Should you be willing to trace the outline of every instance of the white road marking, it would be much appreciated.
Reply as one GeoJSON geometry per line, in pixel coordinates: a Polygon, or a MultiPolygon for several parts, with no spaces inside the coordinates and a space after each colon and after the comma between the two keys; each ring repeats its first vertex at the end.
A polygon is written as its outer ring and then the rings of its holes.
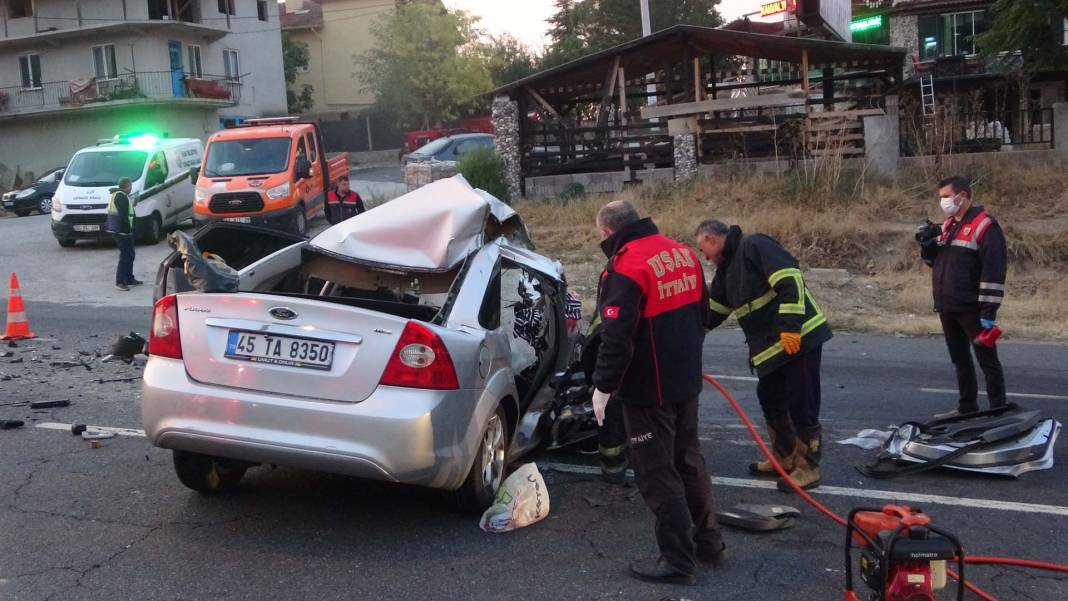
{"type": "MultiPolygon", "coordinates": [[[[93,430],[113,433],[119,436],[138,437],[146,437],[143,430],[128,428],[122,428],[99,426],[87,425],[88,430],[93,430]]],[[[35,425],[35,427],[45,429],[70,431],[72,424],[59,423],[53,422],[43,422],[35,425]]]]}
{"type": "MultiPolygon", "coordinates": [[[[1055,400],[1068,400],[1068,396],[1030,393],[1025,393],[1007,392],[1006,395],[1010,397],[1055,400]]],[[[919,388],[921,392],[940,394],[946,394],[959,395],[959,390],[934,388],[919,388]]],[[[982,390],[978,392],[984,396],[988,393],[982,390]]]]}
{"type": "MultiPolygon", "coordinates": [[[[1068,507],[1061,506],[947,496],[879,490],[874,490],[822,485],[813,491],[817,495],[824,495],[905,502],[916,504],[931,504],[1037,514],[1044,514],[1068,517],[1068,507]]],[[[723,486],[777,491],[775,481],[746,479],[715,476],[711,478],[713,484],[723,486]]],[[[600,475],[600,467],[546,462],[539,466],[562,472],[589,475],[600,475]]]]}
{"type": "Polygon", "coordinates": [[[714,374],[710,376],[717,380],[730,380],[752,382],[758,382],[759,378],[751,376],[735,376],[718,374],[714,374]]]}
{"type": "MultiPolygon", "coordinates": [[[[1026,513],[1045,514],[1068,517],[1068,507],[1050,505],[935,495],[878,490],[861,489],[823,485],[816,489],[815,493],[836,496],[882,500],[903,501],[919,504],[923,503],[1026,513]]],[[[713,484],[732,487],[771,490],[777,489],[774,481],[721,477],[711,477],[713,484]]],[[[540,466],[566,473],[596,475],[600,473],[600,467],[551,462],[545,462],[540,466]]],[[[144,431],[132,428],[119,428],[99,426],[89,426],[90,429],[114,433],[119,436],[138,437],[145,437],[144,431]]],[[[36,428],[70,431],[71,424],[51,422],[36,423],[36,428]]]]}

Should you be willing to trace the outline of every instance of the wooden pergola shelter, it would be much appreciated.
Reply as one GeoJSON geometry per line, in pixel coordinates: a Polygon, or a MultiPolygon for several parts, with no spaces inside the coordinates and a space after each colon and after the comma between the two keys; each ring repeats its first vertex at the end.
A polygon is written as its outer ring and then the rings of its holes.
{"type": "Polygon", "coordinates": [[[887,94],[895,94],[903,79],[904,49],[804,38],[768,35],[684,25],[679,25],[526,77],[492,91],[491,96],[507,96],[518,104],[521,177],[628,171],[637,179],[648,170],[675,166],[675,144],[680,135],[694,135],[697,160],[702,163],[739,159],[808,158],[831,152],[853,157],[864,154],[863,117],[884,114],[887,94]]]}

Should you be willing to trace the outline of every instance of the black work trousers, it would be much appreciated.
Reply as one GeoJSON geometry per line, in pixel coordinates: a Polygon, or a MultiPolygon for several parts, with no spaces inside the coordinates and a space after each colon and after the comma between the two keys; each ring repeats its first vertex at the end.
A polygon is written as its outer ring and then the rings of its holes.
{"type": "Polygon", "coordinates": [[[116,285],[121,285],[132,284],[135,280],[133,272],[133,266],[135,258],[135,242],[133,234],[125,234],[113,233],[113,237],[119,250],[119,257],[116,270],[116,276],[115,281],[116,285]]]}
{"type": "Polygon", "coordinates": [[[606,407],[604,422],[598,429],[598,449],[602,474],[607,478],[621,478],[628,466],[627,451],[627,438],[626,427],[624,422],[622,401],[615,397],[611,397],[606,407]]]}
{"type": "Polygon", "coordinates": [[[997,347],[990,348],[972,343],[981,331],[978,310],[964,312],[944,312],[939,315],[950,356],[955,368],[959,391],[958,409],[962,412],[973,412],[979,410],[977,377],[971,355],[972,349],[986,379],[988,398],[992,408],[1006,405],[1006,391],[1003,371],[997,352],[997,347]]]}
{"type": "Polygon", "coordinates": [[[797,356],[774,371],[760,378],[757,387],[757,394],[767,425],[776,432],[774,438],[777,451],[784,456],[792,455],[799,435],[807,442],[819,438],[821,394],[820,374],[822,354],[822,345],[797,356]]]}
{"type": "Polygon", "coordinates": [[[723,546],[722,536],[715,517],[716,503],[698,438],[698,403],[696,398],[685,402],[655,407],[640,407],[624,404],[623,411],[629,442],[630,462],[634,469],[639,490],[655,517],[655,534],[662,558],[679,573],[692,574],[696,573],[696,552],[717,553],[723,546]]]}

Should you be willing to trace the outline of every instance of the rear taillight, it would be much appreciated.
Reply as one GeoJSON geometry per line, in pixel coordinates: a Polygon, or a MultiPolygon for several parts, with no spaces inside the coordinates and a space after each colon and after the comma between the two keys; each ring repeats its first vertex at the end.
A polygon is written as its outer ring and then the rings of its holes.
{"type": "Polygon", "coordinates": [[[155,304],[153,314],[149,343],[149,355],[181,359],[182,355],[176,297],[173,294],[162,298],[155,304]]]}
{"type": "Polygon", "coordinates": [[[430,389],[457,389],[459,386],[453,362],[441,338],[427,327],[417,322],[409,321],[405,327],[384,371],[380,384],[400,387],[430,389]]]}

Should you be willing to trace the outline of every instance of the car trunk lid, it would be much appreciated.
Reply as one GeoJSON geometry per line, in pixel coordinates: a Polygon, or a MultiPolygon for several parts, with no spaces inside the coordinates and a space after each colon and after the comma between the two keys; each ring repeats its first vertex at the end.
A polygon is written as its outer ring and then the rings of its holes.
{"type": "Polygon", "coordinates": [[[296,297],[242,293],[232,294],[183,294],[178,296],[179,325],[184,361],[189,376],[202,383],[275,394],[342,402],[359,402],[368,397],[376,387],[408,319],[357,307],[296,297]],[[324,345],[329,348],[328,365],[321,362],[324,345]],[[254,359],[236,358],[248,354],[254,359]],[[263,357],[265,343],[269,352],[263,357]],[[298,343],[294,355],[293,342],[298,343]]]}

